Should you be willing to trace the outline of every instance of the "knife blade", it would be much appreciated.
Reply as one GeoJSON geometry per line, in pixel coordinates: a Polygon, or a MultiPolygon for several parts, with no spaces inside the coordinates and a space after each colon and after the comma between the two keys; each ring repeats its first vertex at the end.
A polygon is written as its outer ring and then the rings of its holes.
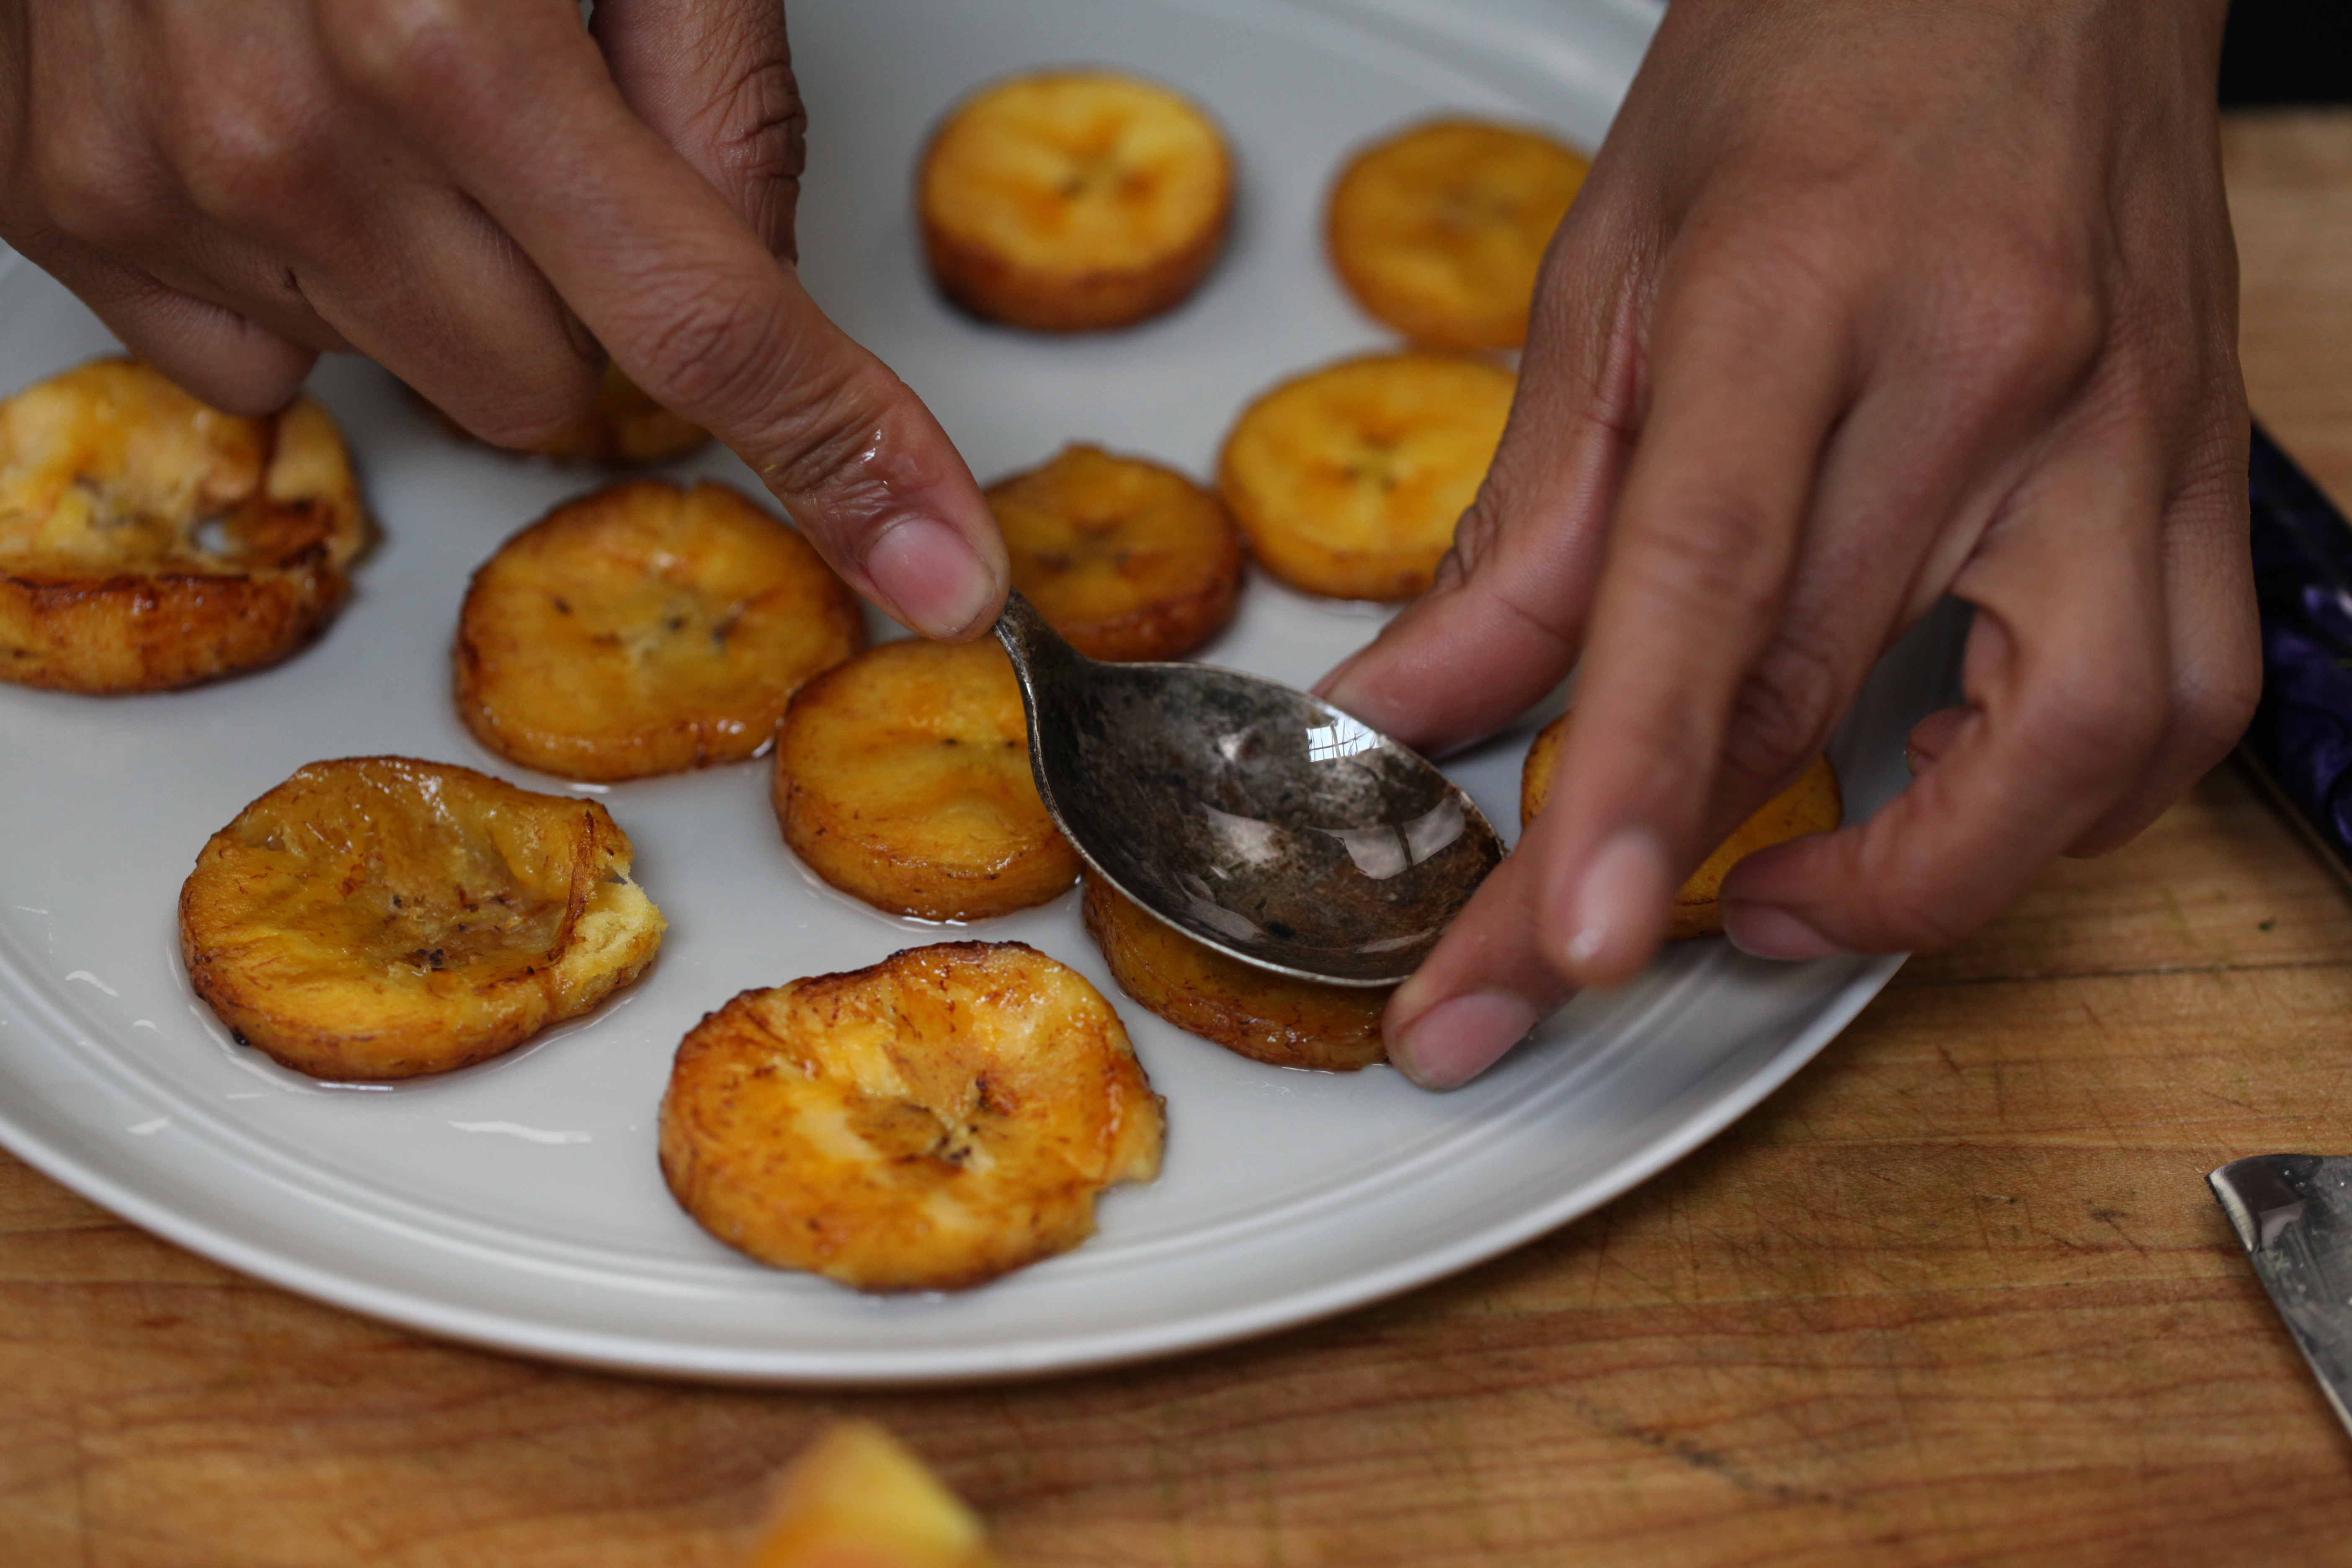
{"type": "Polygon", "coordinates": [[[2345,1426],[2352,1433],[2352,1157],[2272,1153],[2233,1161],[2208,1173],[2208,1182],[2251,1258],[2255,1271],[2345,1426]]]}

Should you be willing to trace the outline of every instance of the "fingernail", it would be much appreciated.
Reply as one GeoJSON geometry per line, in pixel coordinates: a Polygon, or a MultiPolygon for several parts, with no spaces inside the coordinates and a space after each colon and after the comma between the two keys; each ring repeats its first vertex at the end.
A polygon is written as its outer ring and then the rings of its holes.
{"type": "Polygon", "coordinates": [[[1565,960],[1568,973],[1583,984],[1608,984],[1630,977],[1646,960],[1661,931],[1673,884],[1667,858],[1658,840],[1645,829],[1623,829],[1603,842],[1589,860],[1573,893],[1565,960]]]}
{"type": "Polygon", "coordinates": [[[874,586],[896,616],[913,629],[929,637],[952,638],[967,632],[992,609],[998,595],[997,584],[971,546],[955,529],[933,518],[915,517],[892,524],[875,540],[865,558],[865,568],[874,586]]]}
{"type": "Polygon", "coordinates": [[[1727,901],[1720,906],[1727,937],[1738,949],[1753,956],[1781,961],[1801,961],[1845,955],[1847,951],[1796,915],[1784,909],[1768,904],[1727,901]]]}
{"type": "Polygon", "coordinates": [[[1442,1001],[1407,1026],[1389,1045],[1390,1060],[1406,1076],[1423,1088],[1440,1089],[1458,1087],[1478,1075],[1531,1032],[1538,1020],[1535,1009],[1522,998],[1500,993],[1480,991],[1442,1001]]]}

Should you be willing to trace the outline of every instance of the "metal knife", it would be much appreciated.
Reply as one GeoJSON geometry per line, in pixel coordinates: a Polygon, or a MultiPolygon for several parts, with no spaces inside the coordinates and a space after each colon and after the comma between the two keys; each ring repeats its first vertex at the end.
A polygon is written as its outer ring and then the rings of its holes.
{"type": "Polygon", "coordinates": [[[2348,1431],[2352,1431],[2352,1157],[2273,1153],[2242,1159],[2211,1171],[2207,1180],[2252,1261],[2252,1265],[2348,1431]]]}

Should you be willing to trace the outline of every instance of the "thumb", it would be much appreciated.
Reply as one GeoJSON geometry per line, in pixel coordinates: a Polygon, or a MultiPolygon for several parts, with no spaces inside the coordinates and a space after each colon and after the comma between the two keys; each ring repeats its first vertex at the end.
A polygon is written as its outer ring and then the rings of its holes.
{"type": "Polygon", "coordinates": [[[646,268],[635,290],[583,276],[564,289],[625,372],[657,400],[711,429],[749,464],[845,581],[909,627],[929,637],[955,641],[984,633],[1001,608],[1011,575],[1005,551],[980,488],[931,413],[896,374],[832,322],[803,289],[793,269],[760,252],[744,237],[738,254],[718,248],[646,268]]]}
{"type": "Polygon", "coordinates": [[[591,27],[624,102],[730,203],[774,255],[790,259],[795,253],[793,225],[799,182],[803,169],[805,115],[792,64],[782,0],[599,0],[591,27]]]}
{"type": "Polygon", "coordinates": [[[1325,677],[1316,689],[1328,701],[1411,745],[1438,752],[1479,738],[1503,726],[1553,689],[1580,655],[1593,586],[1606,544],[1605,523],[1626,461],[1636,390],[1636,343],[1629,295],[1552,288],[1550,279],[1533,321],[1512,412],[1493,463],[1429,591],[1392,620],[1373,642],[1325,677]]]}

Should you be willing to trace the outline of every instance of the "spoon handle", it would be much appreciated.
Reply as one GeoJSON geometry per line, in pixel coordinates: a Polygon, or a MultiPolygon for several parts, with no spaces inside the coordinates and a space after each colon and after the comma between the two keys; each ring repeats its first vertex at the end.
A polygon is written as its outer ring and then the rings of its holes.
{"type": "Polygon", "coordinates": [[[1039,681],[1048,685],[1078,677],[1092,661],[1068,643],[1018,589],[1009,590],[1005,605],[993,627],[994,634],[1005,648],[1033,713],[1039,681]]]}

